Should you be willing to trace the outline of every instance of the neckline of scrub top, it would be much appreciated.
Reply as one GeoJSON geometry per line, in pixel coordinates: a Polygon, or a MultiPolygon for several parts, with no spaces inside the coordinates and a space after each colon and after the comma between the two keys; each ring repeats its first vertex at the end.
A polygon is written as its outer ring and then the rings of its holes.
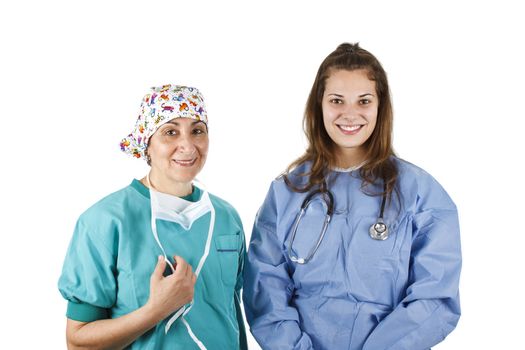
{"type": "MultiPolygon", "coordinates": [[[[136,179],[133,179],[131,183],[131,187],[132,187],[145,197],[150,198],[150,195],[149,190],[143,183],[136,179]]],[[[188,201],[193,202],[197,202],[201,197],[202,192],[200,188],[197,187],[192,185],[192,189],[193,189],[192,193],[186,196],[180,197],[181,198],[188,201]]]]}
{"type": "Polygon", "coordinates": [[[333,170],[333,171],[337,172],[341,172],[346,173],[354,171],[359,169],[365,164],[364,162],[358,165],[347,168],[334,167],[333,170]]]}

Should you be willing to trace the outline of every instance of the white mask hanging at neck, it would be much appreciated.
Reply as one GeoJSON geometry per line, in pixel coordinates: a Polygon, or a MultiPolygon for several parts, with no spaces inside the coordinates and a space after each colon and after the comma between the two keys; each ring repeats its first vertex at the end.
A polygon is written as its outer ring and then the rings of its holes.
{"type": "MultiPolygon", "coordinates": [[[[208,234],[203,254],[195,271],[195,274],[198,282],[200,272],[209,253],[215,220],[215,211],[210,199],[207,191],[203,190],[200,200],[196,202],[191,202],[175,196],[159,192],[154,189],[150,181],[149,174],[145,177],[149,186],[151,209],[151,228],[155,239],[162,252],[165,260],[174,274],[175,268],[169,260],[159,238],[156,226],[156,220],[160,219],[177,223],[181,225],[186,230],[191,229],[192,224],[201,217],[209,212],[211,214],[208,234]]],[[[191,309],[194,303],[194,299],[188,304],[183,306],[170,318],[165,327],[166,334],[174,322],[180,317],[193,341],[198,345],[200,349],[206,349],[202,343],[194,334],[184,317],[191,309]]]]}

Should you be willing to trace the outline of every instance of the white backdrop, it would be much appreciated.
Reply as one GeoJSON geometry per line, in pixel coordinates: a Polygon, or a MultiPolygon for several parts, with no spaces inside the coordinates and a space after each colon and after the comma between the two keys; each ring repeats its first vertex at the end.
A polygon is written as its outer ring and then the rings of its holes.
{"type": "MultiPolygon", "coordinates": [[[[389,75],[395,110],[395,148],[400,156],[428,170],[448,191],[460,209],[464,263],[461,285],[463,315],[456,330],[437,349],[508,349],[523,346],[521,316],[525,312],[523,279],[525,231],[520,221],[524,214],[522,165],[524,113],[520,103],[525,75],[524,65],[522,13],[512,1],[483,2],[323,1],[316,2],[294,1],[234,2],[222,1],[4,1],[0,6],[0,111],[3,152],[0,264],[2,313],[2,344],[15,342],[12,348],[64,349],[65,304],[56,287],[65,253],[77,216],[101,197],[127,185],[133,177],[141,178],[149,168],[141,161],[129,158],[119,151],[118,142],[132,129],[142,96],[148,87],[165,83],[189,84],[199,87],[207,100],[210,122],[210,155],[200,179],[211,191],[232,203],[239,210],[249,239],[253,219],[272,179],[305,150],[301,125],[304,105],[320,61],[342,41],[358,42],[378,57],[389,75]]],[[[259,349],[252,338],[250,347],[259,349]]]]}

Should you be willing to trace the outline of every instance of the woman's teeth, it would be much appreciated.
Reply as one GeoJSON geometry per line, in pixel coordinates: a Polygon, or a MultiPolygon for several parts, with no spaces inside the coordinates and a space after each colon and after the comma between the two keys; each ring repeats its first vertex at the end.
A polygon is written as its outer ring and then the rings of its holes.
{"type": "Polygon", "coordinates": [[[190,160],[174,160],[178,165],[185,166],[190,166],[194,164],[196,160],[197,159],[194,159],[190,160]]]}
{"type": "Polygon", "coordinates": [[[362,126],[360,125],[355,125],[351,126],[343,125],[339,125],[340,128],[345,131],[353,131],[357,130],[362,126]]]}

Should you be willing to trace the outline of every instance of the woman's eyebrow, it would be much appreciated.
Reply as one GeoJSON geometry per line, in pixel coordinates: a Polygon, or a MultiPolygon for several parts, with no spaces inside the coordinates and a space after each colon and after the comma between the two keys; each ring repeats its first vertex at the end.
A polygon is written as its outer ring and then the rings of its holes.
{"type": "MultiPolygon", "coordinates": [[[[343,98],[341,97],[345,97],[343,95],[334,93],[329,93],[328,96],[333,96],[343,98]]],[[[369,95],[370,96],[374,96],[374,94],[370,93],[366,93],[362,94],[358,96],[359,98],[364,97],[369,95]]]]}
{"type": "MultiPolygon", "coordinates": [[[[167,124],[172,124],[178,126],[180,126],[180,123],[174,120],[171,120],[166,123],[167,124]]],[[[200,120],[195,120],[197,121],[192,122],[192,125],[195,125],[200,123],[205,124],[204,122],[200,120]]]]}

